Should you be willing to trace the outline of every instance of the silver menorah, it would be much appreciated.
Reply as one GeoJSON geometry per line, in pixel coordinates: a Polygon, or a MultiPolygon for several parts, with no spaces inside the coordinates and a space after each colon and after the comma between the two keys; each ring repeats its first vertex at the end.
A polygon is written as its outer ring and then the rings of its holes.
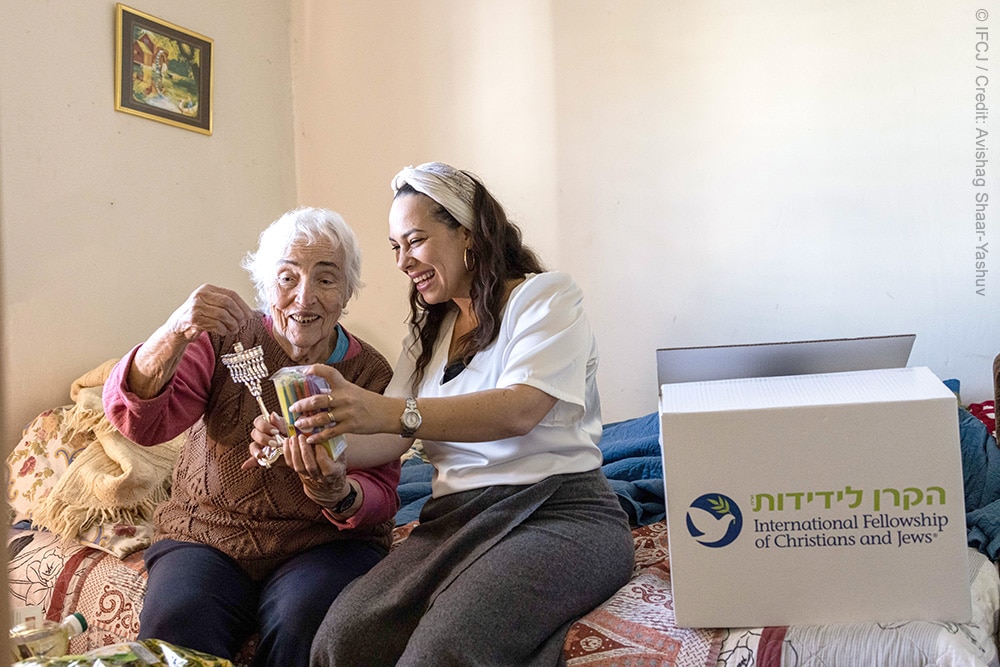
{"type": "MultiPolygon", "coordinates": [[[[245,385],[257,402],[261,413],[268,422],[271,416],[262,399],[260,381],[268,376],[268,371],[263,358],[263,350],[260,345],[245,350],[241,342],[235,342],[234,347],[234,352],[221,357],[222,362],[230,371],[233,381],[245,385]]],[[[257,462],[262,466],[269,468],[282,454],[283,437],[279,434],[274,437],[278,443],[277,447],[264,446],[257,462]]]]}

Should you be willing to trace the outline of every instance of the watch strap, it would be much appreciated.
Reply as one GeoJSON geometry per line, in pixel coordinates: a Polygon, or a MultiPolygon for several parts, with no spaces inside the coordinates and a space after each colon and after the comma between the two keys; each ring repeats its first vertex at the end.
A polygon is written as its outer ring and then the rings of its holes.
{"type": "Polygon", "coordinates": [[[409,397],[405,399],[406,406],[400,420],[401,424],[401,429],[400,436],[404,438],[414,437],[416,430],[422,425],[422,417],[419,411],[415,398],[409,397]],[[409,422],[411,418],[415,418],[415,424],[410,424],[409,422]]]}
{"type": "Polygon", "coordinates": [[[348,481],[349,489],[350,489],[346,496],[338,502],[336,506],[331,509],[332,512],[336,514],[342,514],[352,508],[358,496],[357,488],[348,481]]]}

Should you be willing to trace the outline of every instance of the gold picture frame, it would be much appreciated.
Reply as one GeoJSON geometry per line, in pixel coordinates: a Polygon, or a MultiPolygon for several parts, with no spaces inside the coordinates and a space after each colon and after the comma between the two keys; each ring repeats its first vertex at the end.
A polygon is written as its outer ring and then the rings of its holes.
{"type": "Polygon", "coordinates": [[[116,7],[115,88],[115,110],[127,113],[208,135],[212,135],[212,39],[119,3],[116,7]]]}

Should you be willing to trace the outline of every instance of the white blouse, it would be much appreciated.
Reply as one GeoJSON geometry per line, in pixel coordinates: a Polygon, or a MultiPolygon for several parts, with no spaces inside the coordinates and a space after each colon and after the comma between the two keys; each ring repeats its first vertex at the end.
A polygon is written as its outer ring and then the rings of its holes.
{"type": "MultiPolygon", "coordinates": [[[[498,337],[489,347],[476,353],[469,366],[448,382],[441,384],[447,362],[448,350],[457,313],[450,314],[443,323],[440,336],[415,397],[444,397],[521,384],[534,387],[557,399],[557,403],[536,427],[524,436],[484,442],[423,441],[424,449],[435,470],[431,491],[435,497],[491,485],[518,485],[534,483],[552,475],[590,471],[601,466],[603,456],[598,446],[602,433],[600,402],[596,381],[598,358],[596,339],[583,308],[583,293],[568,275],[556,272],[529,275],[511,294],[505,308],[498,337]]],[[[386,395],[401,397],[413,396],[410,385],[420,341],[410,350],[414,335],[408,335],[386,395]]]]}

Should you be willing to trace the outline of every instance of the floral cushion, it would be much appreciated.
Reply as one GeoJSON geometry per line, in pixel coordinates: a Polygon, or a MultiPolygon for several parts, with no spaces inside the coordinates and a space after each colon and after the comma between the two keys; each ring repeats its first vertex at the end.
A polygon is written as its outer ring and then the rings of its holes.
{"type": "MultiPolygon", "coordinates": [[[[21,440],[7,458],[7,498],[10,510],[10,522],[14,524],[33,520],[33,513],[40,501],[51,493],[57,482],[73,461],[93,440],[83,431],[66,438],[66,417],[73,406],[68,405],[44,411],[26,427],[21,440]]],[[[153,528],[149,523],[133,524],[97,523],[89,526],[78,535],[66,537],[121,558],[150,545],[153,528]]]]}
{"type": "Polygon", "coordinates": [[[41,500],[49,495],[58,479],[66,470],[71,462],[89,443],[84,434],[79,434],[68,441],[64,440],[64,427],[65,416],[71,405],[45,411],[33,420],[25,429],[21,440],[7,458],[7,500],[12,513],[11,519],[13,523],[32,519],[33,510],[41,500]]]}

